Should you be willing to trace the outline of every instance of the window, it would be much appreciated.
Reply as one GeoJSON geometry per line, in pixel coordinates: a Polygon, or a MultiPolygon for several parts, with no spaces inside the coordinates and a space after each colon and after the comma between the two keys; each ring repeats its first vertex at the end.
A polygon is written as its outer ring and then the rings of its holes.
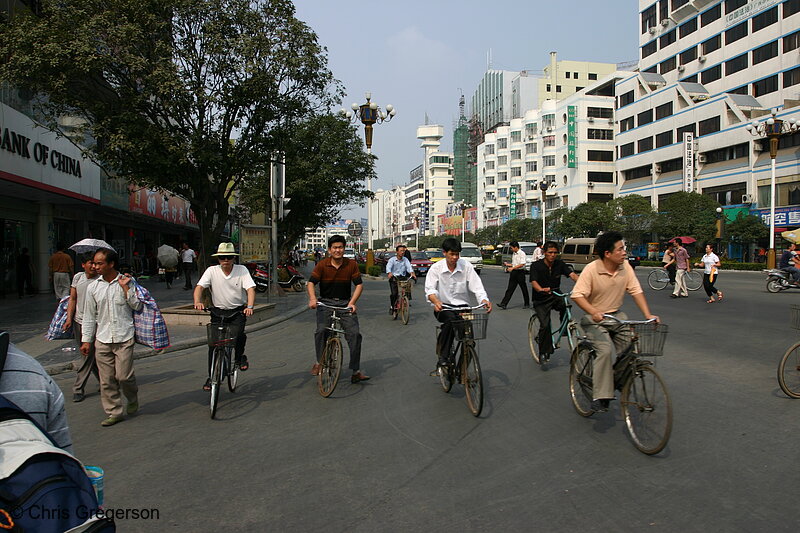
{"type": "Polygon", "coordinates": [[[535,180],[528,180],[524,183],[526,183],[526,191],[530,191],[537,190],[538,186],[535,180]]]}
{"type": "Polygon", "coordinates": [[[627,118],[620,120],[620,132],[623,132],[633,128],[634,126],[634,117],[632,116],[627,118]]]}
{"type": "Polygon", "coordinates": [[[449,156],[432,156],[430,159],[430,163],[433,164],[449,164],[450,160],[449,156]]]}
{"type": "Polygon", "coordinates": [[[662,74],[675,70],[676,66],[676,56],[673,56],[668,59],[662,62],[659,67],[662,74]]]}
{"type": "Polygon", "coordinates": [[[530,162],[526,162],[525,167],[526,172],[536,172],[537,170],[537,162],[535,161],[528,161],[530,162]]]}
{"type": "Polygon", "coordinates": [[[677,34],[676,29],[674,29],[659,37],[659,45],[661,49],[665,48],[667,46],[676,42],[677,38],[677,34]]]}
{"type": "Polygon", "coordinates": [[[701,74],[701,83],[706,84],[717,80],[721,78],[722,72],[721,65],[717,65],[700,73],[701,74]]]}
{"type": "Polygon", "coordinates": [[[511,170],[511,177],[519,177],[522,175],[521,168],[522,167],[512,167],[511,170]]]}
{"type": "Polygon", "coordinates": [[[669,8],[667,0],[659,0],[659,20],[666,20],[669,16],[669,8]]]}
{"type": "Polygon", "coordinates": [[[718,116],[703,120],[698,122],[698,136],[702,136],[710,134],[716,132],[720,131],[720,117],[718,116]]]}
{"type": "Polygon", "coordinates": [[[570,80],[571,74],[568,70],[565,75],[565,76],[568,80],[569,78],[570,80]]]}
{"type": "Polygon", "coordinates": [[[752,52],[752,64],[755,65],[762,62],[777,56],[778,54],[778,40],[772,42],[755,49],[752,52]]]}
{"type": "Polygon", "coordinates": [[[689,0],[671,0],[671,10],[674,10],[673,11],[689,2],[689,0]]]}
{"type": "Polygon", "coordinates": [[[644,45],[641,49],[641,55],[642,59],[643,59],[657,52],[658,48],[657,40],[654,40],[644,45]]]}
{"type": "Polygon", "coordinates": [[[623,172],[624,179],[629,180],[642,178],[651,176],[652,168],[650,164],[647,165],[628,170],[623,172]]]}
{"type": "Polygon", "coordinates": [[[531,137],[535,135],[537,132],[537,124],[535,123],[530,123],[525,125],[525,133],[527,137],[531,137]]]}
{"type": "Polygon", "coordinates": [[[600,118],[612,118],[612,109],[608,108],[588,107],[587,110],[587,117],[600,118]]]}
{"type": "Polygon", "coordinates": [[[499,189],[498,190],[498,197],[503,198],[507,197],[507,189],[503,188],[499,189]]]}
{"type": "Polygon", "coordinates": [[[697,74],[693,74],[693,75],[681,79],[681,81],[692,83],[697,83],[698,79],[698,75],[697,74]]]}
{"type": "Polygon", "coordinates": [[[521,159],[521,150],[512,150],[511,153],[511,158],[512,160],[516,160],[521,159]]]}
{"type": "Polygon", "coordinates": [[[591,129],[591,128],[587,130],[587,138],[595,140],[613,140],[613,130],[605,129],[591,129]]]}
{"type": "Polygon", "coordinates": [[[587,159],[590,161],[613,161],[613,151],[597,150],[588,150],[587,159]]]}
{"type": "Polygon", "coordinates": [[[537,144],[535,143],[527,143],[525,146],[526,154],[536,154],[537,152],[537,144]]]}
{"type": "Polygon", "coordinates": [[[495,146],[492,144],[488,145],[486,145],[484,151],[486,156],[487,155],[493,155],[495,152],[495,146]]]}
{"type": "Polygon", "coordinates": [[[797,31],[783,38],[783,52],[786,53],[792,50],[794,50],[800,47],[800,31],[797,31]]]}
{"type": "Polygon", "coordinates": [[[493,170],[495,167],[495,162],[493,161],[486,161],[486,169],[491,170],[493,170]]]}
{"type": "Polygon", "coordinates": [[[697,47],[693,46],[680,54],[680,64],[685,65],[689,63],[697,58],[697,47]]]}
{"type": "Polygon", "coordinates": [[[578,72],[573,72],[573,79],[576,79],[576,81],[579,77],[578,72]]]}
{"type": "Polygon", "coordinates": [[[626,143],[628,144],[621,145],[619,148],[620,152],[619,153],[619,157],[621,158],[633,155],[634,153],[634,143],[626,143]]]}
{"type": "Polygon", "coordinates": [[[550,136],[546,136],[542,137],[543,147],[551,147],[555,146],[555,136],[553,135],[548,135],[550,136]]]}
{"type": "Polygon", "coordinates": [[[779,149],[788,148],[796,146],[800,146],[800,133],[796,133],[789,135],[783,135],[779,140],[779,149]]]}
{"type": "Polygon", "coordinates": [[[522,131],[512,131],[511,134],[511,142],[521,142],[522,131]]]}
{"type": "Polygon", "coordinates": [[[748,67],[748,54],[746,53],[735,57],[725,62],[725,72],[726,76],[745,69],[748,67]]]}
{"type": "Polygon", "coordinates": [[[588,182],[609,183],[613,183],[613,172],[605,172],[589,171],[588,174],[588,182]]]}
{"type": "Polygon", "coordinates": [[[783,73],[783,84],[784,88],[796,85],[800,82],[800,66],[791,70],[787,71],[783,73]]]}
{"type": "Polygon", "coordinates": [[[637,117],[637,122],[638,126],[644,125],[653,121],[653,110],[649,109],[638,114],[637,117]]]}
{"type": "Polygon", "coordinates": [[[551,90],[551,84],[547,84],[546,87],[546,92],[550,92],[551,90]]]}
{"type": "Polygon", "coordinates": [[[745,95],[749,94],[748,86],[747,84],[740,87],[727,91],[728,93],[733,94],[741,94],[745,95]]]}
{"type": "Polygon", "coordinates": [[[747,4],[749,0],[725,0],[724,5],[725,3],[725,15],[747,4]]]}
{"type": "Polygon", "coordinates": [[[800,11],[800,0],[788,0],[783,3],[783,18],[786,18],[800,11]]]}
{"type": "Polygon", "coordinates": [[[561,85],[557,85],[556,88],[556,92],[558,93],[562,92],[562,87],[561,85]]]}
{"type": "Polygon", "coordinates": [[[653,137],[649,136],[638,141],[638,153],[646,152],[653,149],[653,137]]]}
{"type": "Polygon", "coordinates": [[[717,35],[701,43],[702,50],[702,54],[706,55],[720,48],[721,46],[721,35],[717,35]]]}
{"type": "Polygon", "coordinates": [[[757,97],[774,92],[778,90],[778,75],[776,75],[757,81],[753,83],[753,96],[757,97]]]}
{"type": "Polygon", "coordinates": [[[778,8],[777,6],[755,16],[751,19],[752,25],[752,33],[778,22],[778,8]]]}
{"type": "Polygon", "coordinates": [[[641,33],[643,34],[647,32],[650,27],[655,27],[657,22],[656,19],[656,6],[655,4],[644,10],[641,14],[641,33]]]}
{"type": "Polygon", "coordinates": [[[683,169],[683,158],[676,158],[659,163],[661,167],[661,174],[677,171],[683,169]]]}
{"type": "Polygon", "coordinates": [[[619,101],[618,108],[620,108],[633,103],[635,98],[633,89],[619,96],[619,101]]]}
{"type": "Polygon", "coordinates": [[[656,120],[664,118],[673,114],[673,103],[668,101],[667,103],[660,105],[656,107],[656,120]]]}
{"type": "Polygon", "coordinates": [[[507,165],[508,158],[506,157],[508,156],[498,156],[498,166],[503,166],[507,165]]]}
{"type": "Polygon", "coordinates": [[[723,148],[706,152],[705,153],[707,163],[715,163],[734,159],[748,157],[749,143],[742,143],[740,144],[723,148]]]}
{"type": "Polygon", "coordinates": [[[643,72],[653,73],[657,73],[657,65],[654,65],[644,70],[643,72]]]}
{"type": "Polygon", "coordinates": [[[555,166],[555,155],[549,155],[547,156],[543,156],[543,166],[546,167],[551,167],[555,166]]]}
{"type": "Polygon", "coordinates": [[[486,180],[487,185],[493,185],[495,184],[495,180],[494,177],[487,177],[486,180]]]}
{"type": "Polygon", "coordinates": [[[725,44],[728,45],[747,36],[748,34],[748,25],[746,21],[725,31],[725,44]]]}
{"type": "Polygon", "coordinates": [[[498,181],[501,182],[508,181],[508,173],[506,172],[498,172],[498,181]]]}
{"type": "Polygon", "coordinates": [[[701,22],[701,27],[704,27],[714,21],[721,17],[721,4],[717,4],[717,5],[704,12],[700,14],[701,22]]]}
{"type": "Polygon", "coordinates": [[[694,32],[698,29],[698,18],[696,17],[679,26],[679,33],[680,39],[694,32]]]}
{"type": "Polygon", "coordinates": [[[591,80],[597,80],[597,74],[595,73],[588,73],[588,79],[591,80]]]}
{"type": "Polygon", "coordinates": [[[676,138],[678,142],[683,142],[684,133],[690,133],[695,134],[695,124],[693,123],[676,129],[676,138]]]}
{"type": "Polygon", "coordinates": [[[497,141],[497,148],[500,149],[506,149],[508,144],[508,139],[506,138],[498,138],[497,141]]]}
{"type": "Polygon", "coordinates": [[[669,130],[658,134],[655,136],[656,148],[661,147],[673,144],[673,130],[669,130]]]}

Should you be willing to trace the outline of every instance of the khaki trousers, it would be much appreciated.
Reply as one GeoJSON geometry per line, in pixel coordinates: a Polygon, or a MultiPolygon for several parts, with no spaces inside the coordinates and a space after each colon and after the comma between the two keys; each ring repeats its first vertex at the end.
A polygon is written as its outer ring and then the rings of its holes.
{"type": "MultiPolygon", "coordinates": [[[[616,348],[616,353],[620,353],[630,344],[632,336],[629,326],[624,326],[610,319],[606,319],[599,323],[594,322],[590,316],[586,315],[581,319],[581,325],[586,335],[595,347],[596,356],[593,369],[593,399],[614,399],[613,366],[612,356],[616,348]]],[[[626,320],[627,316],[622,312],[611,313],[620,320],[626,320]]]]}
{"type": "MultiPolygon", "coordinates": [[[[98,382],[100,381],[99,373],[95,357],[95,347],[92,345],[88,356],[82,356],[73,387],[73,394],[83,394],[90,376],[94,375],[98,382]]],[[[82,324],[76,321],[72,323],[78,345],[80,349],[82,333],[82,324]]]]}
{"type": "Polygon", "coordinates": [[[675,286],[673,291],[673,295],[680,297],[681,296],[688,296],[688,290],[686,284],[685,276],[688,270],[682,269],[678,269],[676,273],[676,281],[675,286]]]}
{"type": "Polygon", "coordinates": [[[107,344],[95,340],[95,356],[99,372],[101,389],[101,401],[104,411],[110,416],[120,417],[124,415],[126,406],[123,402],[121,392],[129,403],[138,401],[138,388],[133,368],[133,353],[135,341],[133,337],[127,341],[120,343],[113,343],[107,344]]]}

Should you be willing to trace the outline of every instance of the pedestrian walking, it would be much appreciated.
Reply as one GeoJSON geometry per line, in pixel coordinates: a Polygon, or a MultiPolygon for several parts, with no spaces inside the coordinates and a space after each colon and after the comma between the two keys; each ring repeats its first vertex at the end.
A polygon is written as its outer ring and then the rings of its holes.
{"type": "MultiPolygon", "coordinates": [[[[87,289],[91,282],[96,281],[97,273],[94,265],[93,252],[88,252],[82,257],[81,264],[84,270],[73,277],[70,290],[70,297],[67,310],[67,319],[63,328],[65,332],[73,326],[76,341],[80,347],[82,340],[82,331],[83,313],[87,289]]],[[[73,388],[73,402],[82,402],[85,397],[85,387],[91,374],[100,382],[93,343],[90,343],[89,353],[84,355],[77,371],[76,378],[73,388]]]]}
{"type": "Polygon", "coordinates": [[[196,256],[196,253],[189,247],[188,243],[184,242],[180,253],[185,282],[184,285],[184,290],[192,290],[191,274],[196,256]]]}
{"type": "Polygon", "coordinates": [[[545,258],[545,243],[536,243],[536,247],[534,249],[532,253],[532,262],[536,262],[545,258]]]}
{"type": "Polygon", "coordinates": [[[673,298],[688,297],[688,289],[687,289],[685,276],[687,272],[691,272],[691,266],[687,250],[682,245],[682,240],[678,238],[674,239],[675,246],[674,250],[676,266],[677,266],[675,287],[671,296],[673,298]]]}
{"type": "Polygon", "coordinates": [[[157,255],[158,262],[164,270],[165,281],[167,289],[171,289],[172,283],[176,274],[178,264],[180,260],[180,252],[168,244],[164,244],[158,248],[157,255]]]}
{"type": "Polygon", "coordinates": [[[720,302],[723,298],[723,292],[719,290],[714,286],[718,276],[718,270],[721,266],[720,259],[715,253],[711,244],[706,245],[705,253],[700,262],[696,263],[696,267],[704,267],[703,286],[709,298],[706,303],[715,303],[714,295],[718,296],[720,302]]]}
{"type": "Polygon", "coordinates": [[[504,266],[508,268],[509,278],[507,289],[502,300],[497,306],[502,309],[506,308],[517,287],[521,288],[524,301],[523,309],[528,309],[530,306],[530,298],[526,284],[525,277],[526,255],[516,240],[509,243],[512,253],[512,263],[504,262],[504,266]]]}
{"type": "Polygon", "coordinates": [[[670,284],[674,286],[676,279],[677,264],[676,263],[673,243],[668,243],[662,259],[662,267],[667,271],[669,278],[670,284]]]}
{"type": "Polygon", "coordinates": [[[59,300],[69,295],[71,278],[74,271],[74,264],[72,259],[66,252],[66,246],[62,241],[57,244],[57,251],[48,259],[48,266],[56,297],[59,300]]]}
{"type": "Polygon", "coordinates": [[[21,251],[16,260],[16,278],[18,293],[20,299],[24,297],[26,293],[30,295],[33,291],[32,279],[33,277],[33,264],[30,257],[28,248],[22,248],[21,251]]]}
{"type": "Polygon", "coordinates": [[[141,309],[143,305],[131,284],[132,276],[118,272],[119,258],[115,251],[100,248],[93,257],[99,278],[88,286],[84,309],[81,352],[88,357],[92,341],[94,340],[96,359],[100,377],[102,406],[108,416],[101,422],[101,426],[111,426],[123,420],[125,412],[131,416],[139,410],[138,389],[133,367],[134,329],[133,311],[141,309]],[[127,400],[127,408],[123,405],[122,394],[127,400]]]}

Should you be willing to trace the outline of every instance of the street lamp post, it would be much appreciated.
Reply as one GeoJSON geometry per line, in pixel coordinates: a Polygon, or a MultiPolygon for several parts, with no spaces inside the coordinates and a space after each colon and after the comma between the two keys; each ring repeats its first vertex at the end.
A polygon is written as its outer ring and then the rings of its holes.
{"type": "Polygon", "coordinates": [[[462,243],[465,242],[466,224],[465,215],[465,211],[473,206],[462,201],[457,205],[460,207],[462,219],[462,231],[461,235],[462,239],[462,243]]]}
{"type": "MultiPolygon", "coordinates": [[[[396,114],[396,109],[390,104],[385,105],[385,111],[381,110],[377,103],[371,101],[371,92],[365,92],[366,103],[360,105],[356,103],[351,104],[351,110],[340,109],[339,113],[353,122],[359,121],[365,126],[365,143],[369,154],[371,154],[371,150],[373,135],[373,125],[377,123],[389,122],[396,114]]],[[[367,262],[368,266],[372,266],[372,253],[371,199],[368,200],[367,234],[368,258],[367,262]]],[[[371,194],[371,185],[369,177],[367,179],[367,189],[371,194]]]]}
{"type": "Polygon", "coordinates": [[[546,180],[542,180],[539,185],[542,195],[541,209],[542,221],[542,243],[546,242],[546,192],[549,186],[549,184],[546,180]]]}
{"type": "Polygon", "coordinates": [[[715,211],[716,215],[716,253],[721,255],[721,251],[720,246],[722,234],[722,226],[723,228],[722,217],[723,210],[721,207],[717,207],[715,211]]]}
{"type": "Polygon", "coordinates": [[[776,169],[776,160],[779,142],[782,135],[796,132],[800,126],[796,119],[792,118],[787,121],[777,118],[777,109],[773,109],[770,118],[762,122],[754,121],[746,126],[746,130],[756,137],[769,139],[770,147],[771,170],[770,193],[770,241],[767,262],[767,268],[775,268],[776,262],[775,239],[776,169]]]}

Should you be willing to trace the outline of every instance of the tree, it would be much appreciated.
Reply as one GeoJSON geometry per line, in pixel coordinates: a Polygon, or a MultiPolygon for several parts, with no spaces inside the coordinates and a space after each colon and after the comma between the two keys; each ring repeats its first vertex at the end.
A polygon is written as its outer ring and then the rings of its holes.
{"type": "Polygon", "coordinates": [[[638,195],[633,194],[616,198],[609,202],[610,207],[620,223],[620,229],[627,242],[634,244],[641,244],[643,241],[642,236],[646,233],[651,232],[657,215],[648,198],[638,195]]]}
{"type": "Polygon", "coordinates": [[[573,209],[562,208],[555,214],[553,229],[554,233],[564,237],[594,237],[601,232],[619,229],[620,223],[609,204],[597,202],[580,203],[573,209]]]}
{"type": "Polygon", "coordinates": [[[476,244],[481,245],[497,245],[500,241],[500,226],[486,226],[486,227],[479,229],[476,234],[476,244]]]}
{"type": "MultiPolygon", "coordinates": [[[[293,125],[279,145],[281,152],[285,155],[286,187],[286,196],[290,198],[290,212],[279,224],[279,245],[284,253],[300,238],[308,227],[321,227],[335,220],[338,216],[340,207],[349,204],[362,204],[369,194],[365,187],[365,179],[374,176],[374,157],[363,150],[362,142],[355,128],[342,119],[332,115],[326,114],[307,118],[293,125]]],[[[246,182],[243,189],[243,201],[252,213],[270,209],[269,175],[265,174],[246,182]]]]}
{"type": "Polygon", "coordinates": [[[735,220],[729,222],[725,225],[724,234],[737,242],[744,244],[748,244],[759,240],[768,236],[769,230],[760,217],[740,212],[735,220]]]}
{"type": "Polygon", "coordinates": [[[716,208],[720,205],[709,196],[691,192],[678,192],[671,195],[664,201],[662,210],[658,215],[654,228],[661,235],[668,238],[679,236],[691,236],[701,242],[707,242],[712,240],[716,233],[716,208]]]}
{"type": "Polygon", "coordinates": [[[45,127],[70,137],[87,155],[110,173],[137,185],[174,193],[189,201],[200,224],[202,260],[214,247],[228,219],[228,198],[248,179],[268,172],[270,161],[289,125],[315,111],[327,109],[341,97],[341,87],[328,69],[326,50],[320,46],[312,29],[294,17],[294,5],[288,0],[43,0],[37,15],[18,12],[0,27],[0,79],[40,95],[37,106],[45,127]],[[60,116],[77,117],[83,125],[67,133],[59,124],[60,116]]]}
{"type": "MultiPolygon", "coordinates": [[[[534,219],[527,219],[512,219],[500,226],[499,235],[499,241],[532,241],[535,237],[537,230],[534,219]]],[[[538,232],[540,235],[540,228],[538,232]]]]}

